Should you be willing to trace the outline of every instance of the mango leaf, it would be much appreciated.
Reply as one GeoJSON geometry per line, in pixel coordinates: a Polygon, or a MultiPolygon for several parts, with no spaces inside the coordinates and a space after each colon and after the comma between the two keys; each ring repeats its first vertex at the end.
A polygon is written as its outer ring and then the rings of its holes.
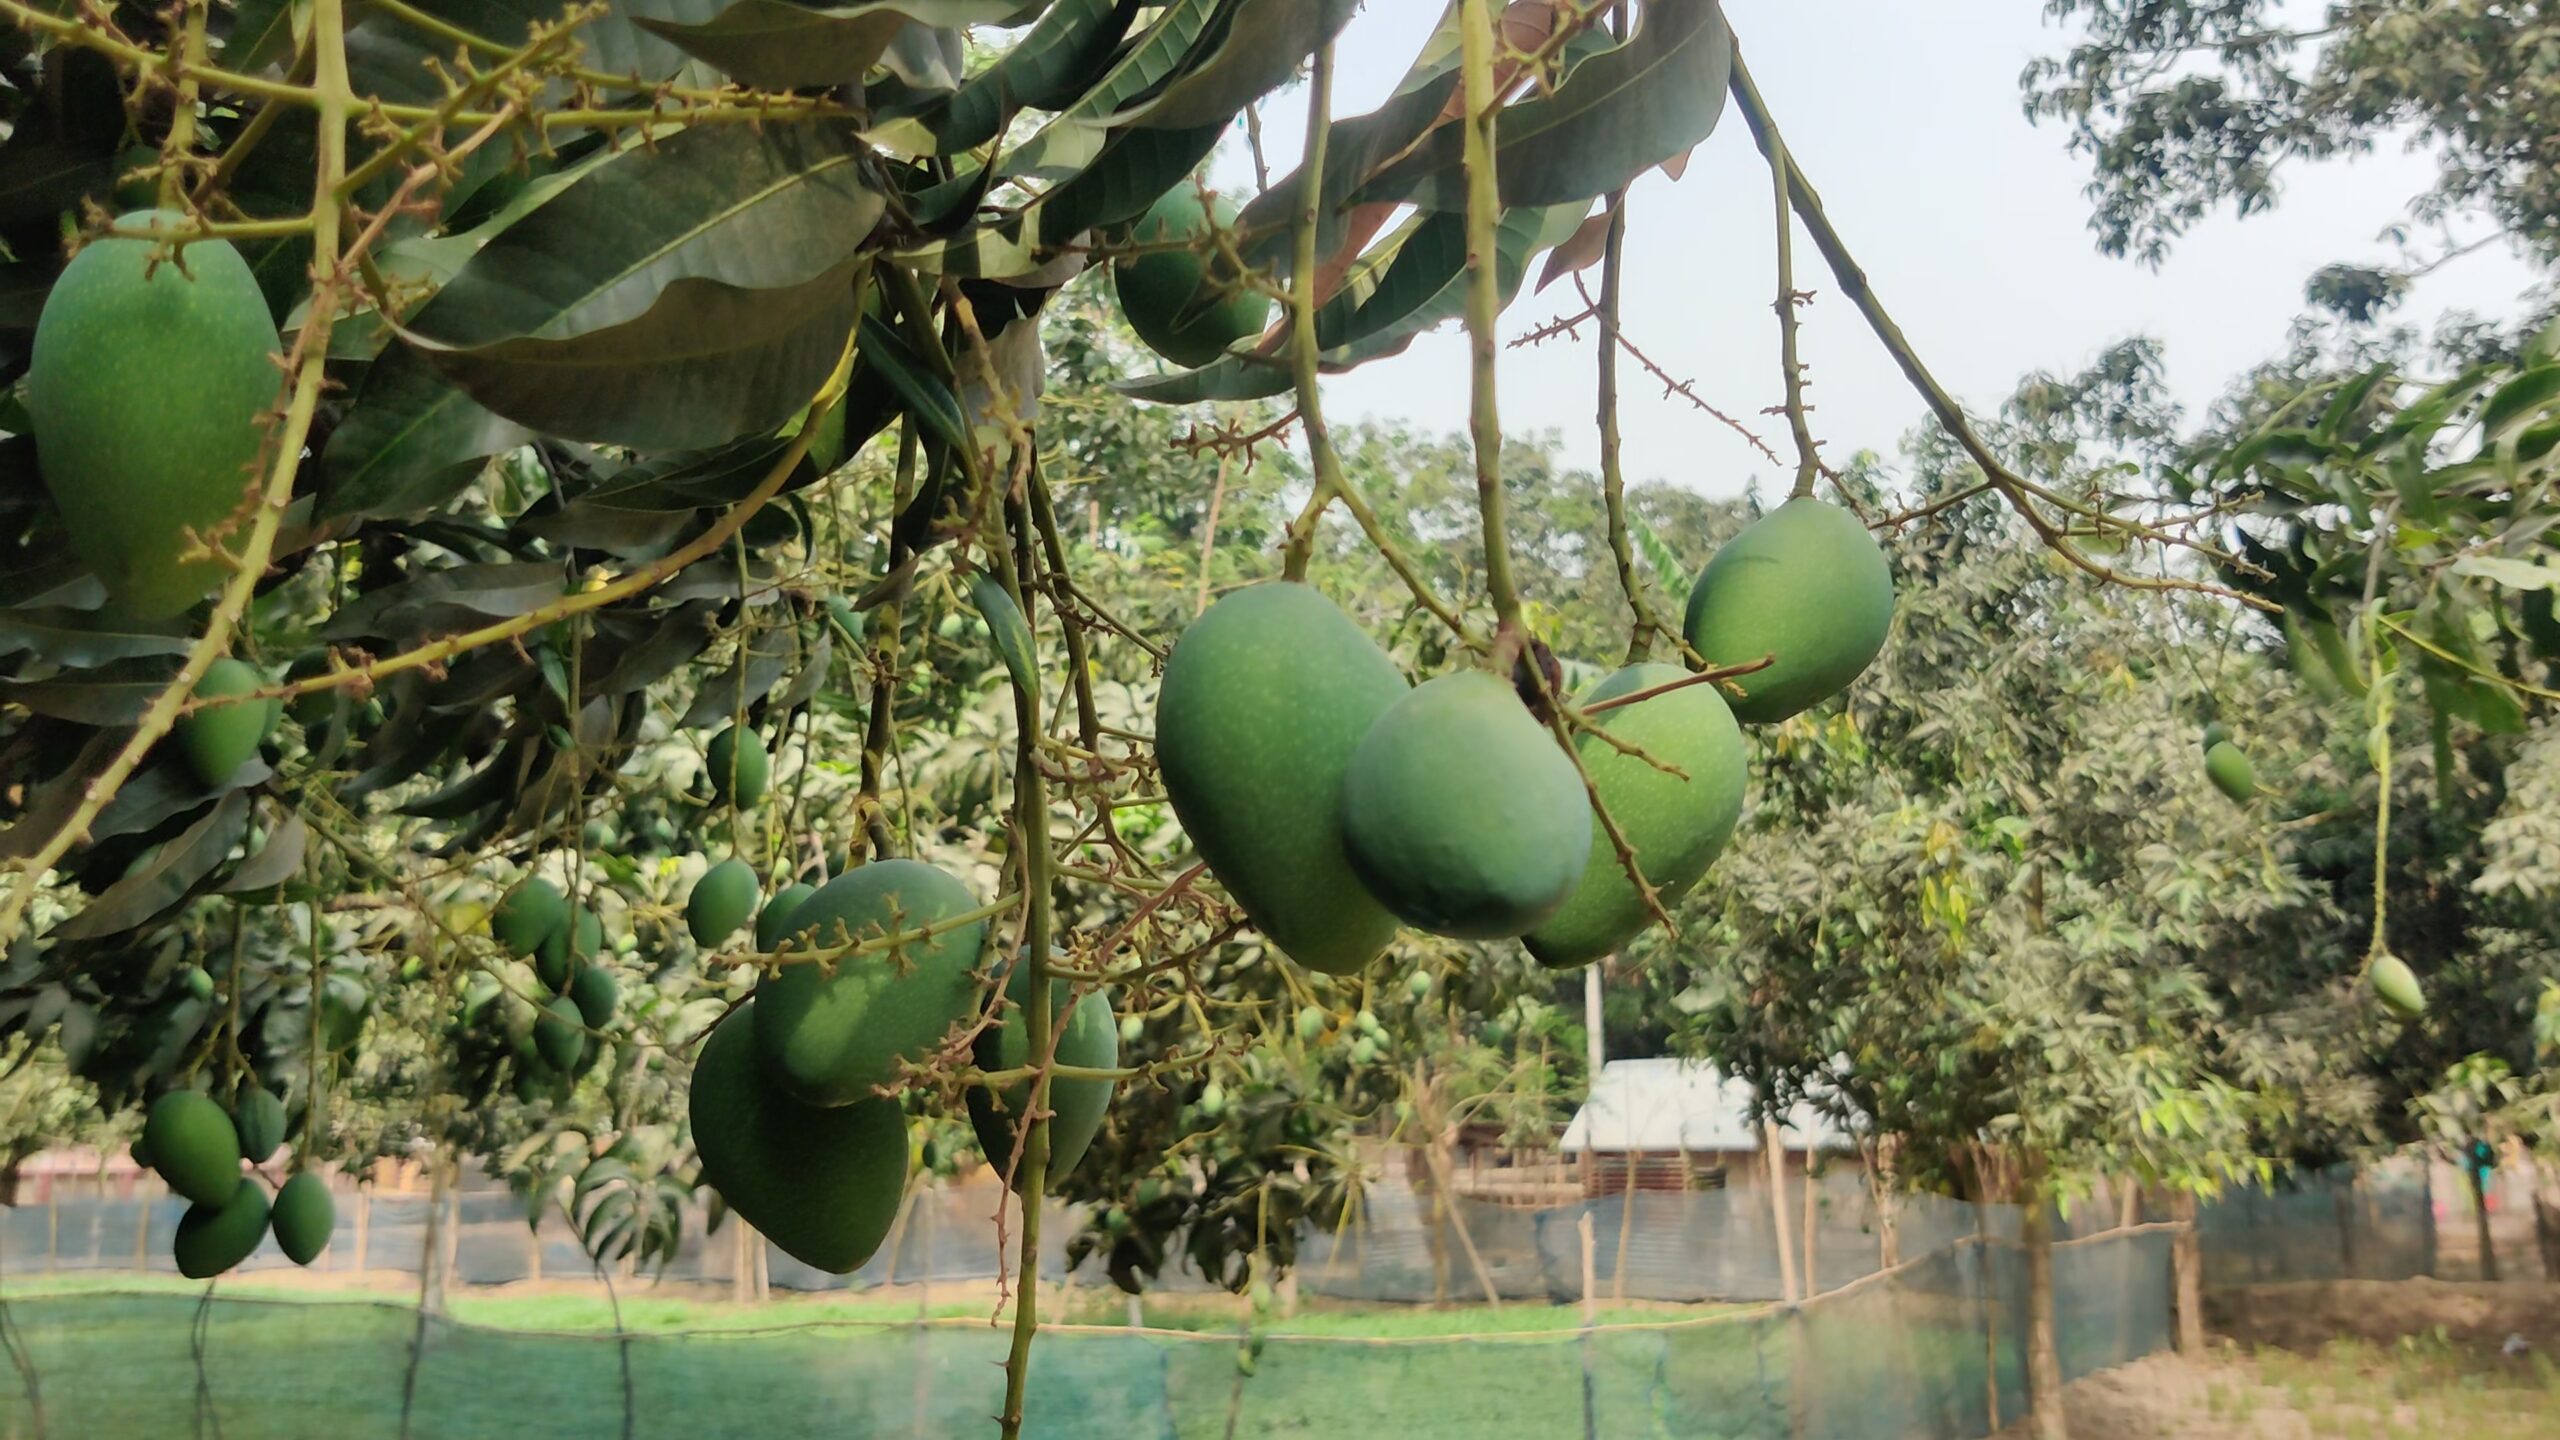
{"type": "Polygon", "coordinates": [[[2457,559],[2450,568],[2455,574],[2488,580],[2505,588],[2529,591],[2560,589],[2560,567],[2504,557],[2474,554],[2457,559]]]}
{"type": "Polygon", "coordinates": [[[1091,164],[1009,219],[902,253],[899,261],[932,272],[962,277],[1002,279],[1032,275],[1093,228],[1134,220],[1170,188],[1184,181],[1210,155],[1226,131],[1221,125],[1191,130],[1125,130],[1114,133],[1091,164]]]}
{"type": "Polygon", "coordinates": [[[737,660],[725,671],[704,684],[678,723],[680,729],[702,728],[730,719],[769,694],[790,666],[797,648],[796,639],[788,626],[778,626],[759,632],[750,640],[737,660]]]}
{"type": "Polygon", "coordinates": [[[1083,93],[1128,30],[1139,8],[1132,0],[1061,0],[987,70],[965,82],[956,92],[903,107],[874,90],[873,102],[885,110],[906,109],[871,132],[872,139],[885,147],[914,154],[953,155],[992,140],[1024,108],[1062,109],[1083,93]]]}
{"type": "Polygon", "coordinates": [[[815,644],[806,647],[801,657],[801,667],[792,684],[775,699],[770,710],[789,713],[807,705],[816,697],[829,678],[833,656],[833,636],[831,627],[821,625],[815,644]]]}
{"type": "MultiPolygon", "coordinates": [[[[663,81],[706,86],[719,84],[719,74],[644,28],[651,23],[691,24],[711,20],[729,0],[607,0],[601,11],[577,28],[578,61],[591,69],[635,79],[630,89],[646,92],[663,81]]],[[[355,10],[346,35],[350,75],[357,92],[397,102],[432,104],[444,98],[437,75],[449,67],[455,44],[396,16],[355,10]]],[[[577,0],[409,0],[413,7],[450,26],[512,50],[525,43],[533,25],[558,23],[577,0]]],[[[567,83],[554,80],[544,92],[544,104],[559,103],[569,95],[567,83]]]]}
{"type": "Polygon", "coordinates": [[[416,635],[458,624],[522,614],[559,598],[564,591],[564,567],[557,560],[462,565],[431,571],[416,578],[366,593],[344,605],[321,632],[324,639],[338,640],[387,635],[416,635]]]}
{"type": "Polygon", "coordinates": [[[926,433],[951,446],[969,444],[969,424],[957,396],[897,331],[875,316],[866,314],[860,322],[861,363],[890,388],[905,412],[915,418],[926,433]]]}
{"type": "Polygon", "coordinates": [[[1357,10],[1357,0],[1240,0],[1222,16],[1223,28],[1210,53],[1189,58],[1181,75],[1125,119],[1147,128],[1185,129],[1227,123],[1249,103],[1288,81],[1300,63],[1339,33],[1357,10]]]}
{"type": "Polygon", "coordinates": [[[300,874],[309,838],[308,824],[297,812],[287,816],[270,835],[257,853],[243,862],[220,888],[222,894],[253,896],[272,894],[300,874]]]}
{"type": "Polygon", "coordinates": [[[2499,388],[2484,406],[2479,419],[2485,445],[2494,446],[2548,415],[2555,403],[2560,403],[2560,363],[2531,368],[2499,388]]]}
{"type": "MultiPolygon", "coordinates": [[[[88,782],[110,765],[130,736],[125,729],[107,729],[90,732],[76,755],[64,763],[54,756],[42,772],[29,777],[16,823],[0,831],[0,858],[18,859],[31,855],[48,842],[85,798],[88,782]]],[[[127,789],[149,777],[148,769],[128,782],[127,789]]]]}
{"type": "Polygon", "coordinates": [[[1152,25],[1126,47],[1108,71],[1071,106],[1007,157],[1000,172],[1006,176],[1061,181],[1080,172],[1099,158],[1116,125],[1126,122],[1125,112],[1178,72],[1221,9],[1220,0],[1178,0],[1165,8],[1152,25]]]}
{"type": "Polygon", "coordinates": [[[240,0],[234,9],[232,22],[218,52],[223,67],[238,73],[254,73],[294,52],[296,13],[304,8],[294,0],[240,0]]]}
{"type": "MultiPolygon", "coordinates": [[[[1329,140],[1320,191],[1318,254],[1333,254],[1344,245],[1348,228],[1345,206],[1348,196],[1381,166],[1407,150],[1440,122],[1444,109],[1460,81],[1454,53],[1437,57],[1429,50],[1387,103],[1372,113],[1337,122],[1329,140]]],[[[1285,275],[1291,246],[1289,228],[1309,179],[1302,167],[1275,181],[1269,190],[1245,205],[1236,226],[1250,238],[1244,242],[1246,258],[1254,264],[1278,267],[1285,275]]]]}
{"type": "Polygon", "coordinates": [[[707,21],[691,24],[643,17],[635,21],[641,28],[751,86],[775,90],[854,83],[876,65],[911,20],[931,26],[963,26],[1003,19],[1015,7],[1006,0],[876,0],[872,3],[819,8],[776,0],[733,0],[707,21]]]}
{"type": "MultiPolygon", "coordinates": [[[[1600,52],[1569,71],[1552,93],[1504,108],[1498,121],[1496,166],[1505,206],[1541,206],[1592,200],[1683,154],[1711,135],[1724,110],[1734,57],[1732,36],[1717,0],[1652,0],[1628,41],[1600,52]]],[[[1362,201],[1404,200],[1432,210],[1464,210],[1466,199],[1462,127],[1450,126],[1437,131],[1358,192],[1362,201]]]]}
{"type": "Polygon", "coordinates": [[[176,905],[227,859],[246,831],[250,808],[249,794],[243,789],[226,793],[204,816],[160,849],[153,859],[111,886],[51,933],[59,939],[88,939],[121,933],[141,926],[176,905]]]}
{"type": "Polygon", "coordinates": [[[395,517],[438,510],[475,480],[487,458],[515,448],[533,438],[530,431],[491,412],[441,375],[414,351],[395,346],[370,367],[354,405],[330,438],[324,454],[325,478],[318,519],[395,517]]]}
{"type": "Polygon", "coordinates": [[[154,656],[114,662],[93,668],[77,677],[41,681],[0,683],[0,700],[20,705],[33,713],[95,726],[134,726],[178,672],[179,664],[172,658],[154,656]]]}
{"type": "Polygon", "coordinates": [[[991,576],[982,572],[971,576],[968,587],[970,601],[987,623],[999,655],[1017,691],[1038,695],[1040,683],[1035,656],[1034,639],[1026,618],[1007,590],[991,576]]]}
{"type": "Polygon", "coordinates": [[[563,436],[654,449],[704,448],[788,420],[824,381],[853,326],[855,257],[885,208],[862,168],[867,148],[849,127],[832,125],[699,127],[623,152],[584,170],[489,240],[414,317],[404,337],[485,406],[520,423],[563,436]]]}
{"type": "Polygon", "coordinates": [[[95,612],[65,609],[0,610],[0,657],[23,652],[68,669],[87,669],[117,661],[151,656],[183,655],[193,644],[190,622],[183,618],[155,623],[117,620],[95,612]]]}

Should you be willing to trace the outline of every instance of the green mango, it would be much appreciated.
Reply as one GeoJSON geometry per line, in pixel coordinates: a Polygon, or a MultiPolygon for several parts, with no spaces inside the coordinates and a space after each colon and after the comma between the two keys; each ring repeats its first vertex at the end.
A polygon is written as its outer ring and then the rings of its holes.
{"type": "MultiPolygon", "coordinates": [[[[178,721],[176,731],[180,748],[197,780],[209,787],[220,786],[256,755],[280,716],[280,701],[273,700],[225,705],[190,712],[178,721]]],[[[267,679],[256,668],[227,656],[212,663],[192,691],[197,698],[210,699],[250,694],[264,687],[267,679]]]]}
{"type": "Polygon", "coordinates": [[[221,1203],[196,1202],[180,1217],[172,1249],[179,1273],[188,1279],[207,1279],[231,1270],[251,1255],[267,1233],[271,1208],[264,1187],[244,1180],[221,1203]]]}
{"type": "Polygon", "coordinates": [[[1326,1011],[1316,1005],[1306,1005],[1298,1011],[1294,1021],[1295,1031],[1301,1042],[1312,1044],[1322,1037],[1329,1023],[1329,1017],[1326,1011]]]}
{"type": "MultiPolygon", "coordinates": [[[[1074,1168],[1101,1128],[1117,1085],[1113,1081],[1052,1076],[1047,1100],[1051,1115],[1046,1183],[1052,1187],[1074,1168]]],[[[1096,990],[1070,1006],[1072,986],[1064,981],[1052,981],[1052,1022],[1056,1027],[1056,1063],[1091,1069],[1114,1069],[1119,1063],[1118,1025],[1106,995],[1096,990]]],[[[970,1119],[983,1153],[1000,1174],[1015,1161],[1020,1118],[1029,1109],[1032,1086],[1025,1080],[994,1090],[982,1085],[969,1087],[966,1098],[970,1119]]],[[[1000,1020],[983,1029],[973,1043],[973,1061],[981,1071],[1013,1070],[1037,1062],[1029,1047],[1028,1020],[1023,1008],[1031,993],[1027,968],[1016,967],[1004,990],[1009,1003],[1000,1020]]],[[[1025,1171],[1014,1176],[1015,1189],[1021,1190],[1029,1175],[1025,1171]]]]}
{"type": "Polygon", "coordinates": [[[276,1193],[269,1220],[270,1229],[283,1253],[298,1266],[307,1266],[327,1248],[334,1230],[334,1201],[324,1180],[314,1172],[301,1171],[288,1178],[276,1193]]]}
{"type": "Polygon", "coordinates": [[[200,966],[191,966],[182,974],[181,985],[187,995],[198,1001],[210,1001],[216,991],[211,975],[200,966]]]}
{"type": "Polygon", "coordinates": [[[1377,957],[1395,935],[1397,921],[1358,886],[1343,850],[1340,828],[1341,779],[1364,734],[1409,688],[1393,661],[1336,607],[1310,586],[1283,581],[1243,589],[1220,600],[1186,630],[1165,665],[1157,719],[1157,752],[1167,796],[1198,853],[1258,929],[1280,950],[1306,968],[1337,975],[1355,974],[1377,957]]]}
{"type": "Polygon", "coordinates": [[[732,726],[716,735],[706,748],[706,767],[717,803],[732,803],[740,809],[756,807],[765,797],[770,783],[770,757],[765,743],[758,731],[732,726]]]}
{"type": "Polygon", "coordinates": [[[1114,283],[1124,315],[1141,340],[1163,357],[1189,369],[1207,365],[1239,341],[1263,332],[1271,318],[1272,300],[1242,284],[1241,277],[1208,250],[1208,239],[1214,229],[1233,227],[1239,211],[1221,195],[1205,206],[1197,186],[1188,178],[1159,199],[1132,227],[1130,241],[1147,249],[1113,263],[1114,283]]]}
{"type": "Polygon", "coordinates": [[[1809,497],[1790,500],[1745,529],[1711,558],[1690,594],[1684,629],[1691,646],[1714,666],[1737,666],[1775,656],[1772,666],[1737,679],[1743,697],[1730,706],[1736,718],[1746,724],[1775,724],[1845,691],[1880,653],[1890,628],[1895,601],[1889,563],[1872,535],[1854,515],[1839,506],[1809,497]]]}
{"type": "MultiPolygon", "coordinates": [[[[1634,850],[1640,868],[1667,909],[1696,883],[1726,846],[1741,816],[1748,774],[1745,740],[1724,699],[1711,684],[1695,684],[1599,715],[1594,723],[1686,776],[1668,773],[1591,735],[1580,736],[1577,748],[1600,798],[1634,850]]],[[[1551,967],[1579,967],[1614,952],[1642,931],[1653,919],[1597,818],[1582,880],[1562,910],[1524,938],[1530,954],[1551,967]]],[[[1681,680],[1688,672],[1668,664],[1642,664],[1619,670],[1581,697],[1586,707],[1681,680]]]]}
{"type": "Polygon", "coordinates": [[[2219,722],[2213,722],[2206,725],[2202,733],[2201,746],[2208,754],[2217,746],[2227,742],[2232,738],[2228,727],[2219,722]]]}
{"type": "Polygon", "coordinates": [[[574,1068],[585,1053],[587,1042],[584,1018],[574,1001],[565,996],[554,996],[536,1018],[532,1034],[536,1049],[542,1060],[555,1070],[566,1071],[574,1068]]]}
{"type": "Polygon", "coordinates": [[[287,1125],[287,1117],[283,1101],[259,1084],[251,1082],[236,1101],[233,1121],[243,1158],[253,1165],[262,1164],[282,1146],[287,1125]]]}
{"type": "Polygon", "coordinates": [[[2233,743],[2226,740],[2213,746],[2206,754],[2206,772],[2211,783],[2227,797],[2235,802],[2244,803],[2253,798],[2257,791],[2254,768],[2248,756],[2233,743]]]}
{"type": "Polygon", "coordinates": [[[791,926],[792,919],[803,902],[816,893],[817,887],[804,883],[795,883],[785,887],[766,902],[756,924],[755,941],[758,952],[771,954],[797,933],[791,926]]]}
{"type": "Polygon", "coordinates": [[[800,1262],[829,1273],[849,1274],[871,1258],[891,1229],[903,1204],[910,1160],[905,1118],[897,1100],[875,1098],[839,1107],[807,1106],[786,1093],[760,1057],[760,1001],[752,999],[730,1015],[707,1037],[692,1072],[688,1108],[703,1181],[756,1230],[800,1262]]]}
{"type": "MultiPolygon", "coordinates": [[[[272,359],[280,344],[264,297],[247,263],[227,241],[199,241],[173,256],[154,238],[107,237],[84,246],[48,292],[33,337],[25,395],[41,471],[77,554],[99,578],[118,611],[145,620],[175,615],[195,604],[231,574],[219,559],[180,557],[243,507],[258,485],[265,413],[280,395],[283,380],[272,359]]],[[[120,217],[118,227],[164,230],[188,223],[166,212],[140,211],[120,217]]]]}
{"type": "Polygon", "coordinates": [[[2412,968],[2396,955],[2386,953],[2375,957],[2367,971],[2368,983],[2384,1005],[2404,1019],[2413,1020],[2424,1016],[2426,1004],[2421,985],[2412,968]]]}
{"type": "MultiPolygon", "coordinates": [[[[901,1062],[921,1060],[936,1049],[952,1029],[976,1013],[980,989],[974,976],[987,927],[982,919],[885,951],[782,966],[766,973],[757,985],[757,1040],[778,1084],[807,1104],[838,1107],[871,1098],[874,1088],[892,1081],[901,1062]]],[[[909,860],[874,861],[832,881],[803,902],[792,921],[818,950],[868,942],[945,921],[979,907],[963,884],[932,866],[909,860]]]]}
{"type": "Polygon", "coordinates": [[[601,920],[591,908],[581,905],[571,911],[568,923],[553,932],[534,954],[534,968],[538,979],[556,994],[566,994],[578,971],[604,948],[601,920]]]}
{"type": "Polygon", "coordinates": [[[491,916],[491,933],[510,954],[520,957],[534,956],[555,934],[565,933],[570,921],[570,909],[564,896],[548,880],[530,876],[505,895],[491,916]]]}
{"type": "Polygon", "coordinates": [[[154,1167],[174,1193],[198,1204],[219,1206],[230,1199],[240,1184],[242,1156],[239,1137],[231,1119],[213,1099],[195,1091],[171,1091],[154,1103],[146,1120],[142,1141],[155,1161],[154,1167]]]}
{"type": "Polygon", "coordinates": [[[615,1016],[619,1001],[619,985],[610,971],[601,965],[589,964],[579,969],[571,984],[568,997],[576,1007],[585,1025],[594,1030],[603,1030],[615,1016]]]}
{"type": "Polygon", "coordinates": [[[698,879],[688,897],[686,907],[688,928],[696,944],[707,950],[716,949],[744,926],[755,912],[760,888],[755,872],[744,861],[733,857],[707,869],[698,879]]]}
{"type": "Polygon", "coordinates": [[[1342,783],[1342,836],[1352,866],[1369,892],[1406,923],[1450,938],[1492,940],[1521,936],[1555,916],[1581,882],[1592,845],[1592,813],[1580,777],[1549,731],[1523,706],[1512,684],[1485,671],[1469,670],[1442,676],[1413,690],[1382,715],[1354,752],[1342,783]]]}

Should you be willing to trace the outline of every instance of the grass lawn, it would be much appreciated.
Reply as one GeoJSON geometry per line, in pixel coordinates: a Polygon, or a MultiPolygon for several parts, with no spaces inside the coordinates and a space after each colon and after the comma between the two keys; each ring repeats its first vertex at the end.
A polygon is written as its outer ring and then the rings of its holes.
{"type": "Polygon", "coordinates": [[[2459,1343],[2434,1335],[2391,1342],[2349,1339],[2331,1341],[2312,1354],[2273,1348],[2225,1347],[2197,1362],[2159,1355],[2073,1386],[2068,1410],[2075,1440],[2367,1440],[2549,1440],[2560,1433],[2560,1366],[2536,1351],[2509,1358],[2491,1347],[2459,1343]]]}

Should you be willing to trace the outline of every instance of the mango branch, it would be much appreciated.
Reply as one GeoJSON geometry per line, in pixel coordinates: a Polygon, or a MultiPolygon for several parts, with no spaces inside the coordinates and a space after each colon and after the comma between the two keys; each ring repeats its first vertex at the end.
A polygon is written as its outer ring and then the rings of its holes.
{"type": "Polygon", "coordinates": [[[1606,700],[1583,708],[1581,713],[1587,716],[1599,715],[1701,684],[1713,684],[1762,671],[1774,665],[1776,656],[1767,655],[1755,661],[1740,665],[1711,669],[1606,700]]]}
{"type": "MultiPolygon", "coordinates": [[[[1032,1347],[1038,1331],[1039,1236],[1050,1140],[1049,1095],[1054,1039],[1050,973],[1052,855],[1045,783],[1037,763],[1038,740],[1043,732],[1040,692],[1020,675],[1014,677],[1018,748],[1014,827],[1024,895],[1021,947],[1014,963],[1026,968],[1028,992],[1023,1001],[1026,1053],[1044,1057],[1040,1072],[1032,1077],[1026,1123],[1022,1128],[1017,1186],[1022,1217],[1013,1333],[1005,1366],[1007,1390],[999,1420],[1002,1440],[1020,1440],[1032,1347]]],[[[1028,621],[1036,621],[1036,612],[1026,604],[1025,586],[1015,560],[1015,546],[1000,542],[990,545],[1000,583],[1028,621]]],[[[1017,536],[1023,556],[1030,555],[1030,535],[1017,536]]],[[[1021,522],[1027,507],[1014,513],[1021,522]]]]}
{"type": "MultiPolygon", "coordinates": [[[[2274,602],[2208,581],[2134,575],[2100,563],[2084,553],[2038,506],[2039,499],[2121,535],[2189,549],[2211,560],[2251,571],[2257,568],[2195,540],[2075,504],[2013,472],[1983,439],[1962,407],[1921,360],[1909,339],[1885,308],[1831,220],[1816,189],[1798,166],[1788,161],[1790,201],[1844,291],[1943,426],[2042,543],[2074,567],[2106,583],[2146,591],[2182,591],[2215,596],[2270,613],[2280,608],[2274,602]]],[[[1736,55],[1730,90],[1761,151],[1774,162],[1785,152],[1783,139],[1740,54],[1736,55]]]]}
{"type": "Polygon", "coordinates": [[[288,360],[290,395],[279,422],[271,426],[261,451],[267,470],[264,486],[255,490],[249,527],[202,635],[190,649],[178,673],[151,703],[119,754],[84,787],[81,801],[26,864],[0,915],[0,948],[22,933],[26,914],[44,877],[83,838],[108,804],[185,711],[196,684],[227,650],[271,559],[325,382],[330,338],[354,254],[377,238],[388,215],[380,216],[346,254],[341,254],[341,215],[330,195],[345,170],[347,135],[354,105],[346,64],[342,0],[314,0],[312,30],[320,102],[312,231],[315,257],[315,288],[308,316],[288,360]]]}
{"type": "Polygon", "coordinates": [[[1789,498],[1810,498],[1822,469],[1810,427],[1805,400],[1804,368],[1800,358],[1797,307],[1805,297],[1796,289],[1793,258],[1794,223],[1791,200],[1791,160],[1782,139],[1772,130],[1768,148],[1775,197],[1776,255],[1778,294],[1775,304],[1780,330],[1784,396],[1783,409],[1793,435],[1797,453],[1797,470],[1789,498]]]}
{"type": "Polygon", "coordinates": [[[1307,578],[1320,518],[1342,486],[1342,471],[1321,406],[1317,320],[1318,307],[1317,243],[1322,207],[1322,176],[1330,144],[1333,65],[1333,48],[1329,41],[1318,49],[1311,65],[1307,131],[1301,173],[1313,178],[1301,188],[1300,202],[1293,218],[1291,283],[1285,299],[1291,326],[1289,345],[1298,416],[1302,420],[1316,481],[1308,500],[1288,530],[1284,550],[1284,579],[1302,582],[1307,578]]]}

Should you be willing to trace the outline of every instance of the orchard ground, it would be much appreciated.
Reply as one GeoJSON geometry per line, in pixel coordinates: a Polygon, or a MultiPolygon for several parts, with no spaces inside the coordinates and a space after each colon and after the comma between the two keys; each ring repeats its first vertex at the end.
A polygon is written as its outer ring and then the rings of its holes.
{"type": "MultiPolygon", "coordinates": [[[[2266,1285],[2216,1291],[2207,1303],[2214,1336],[2203,1356],[2158,1355],[2086,1378],[2068,1387],[2068,1411],[2074,1440],[2543,1440],[2560,1431],[2560,1284],[2412,1281],[2266,1285]]],[[[856,1296],[782,1296],[749,1305],[646,1281],[621,1286],[620,1326],[631,1333],[774,1331],[810,1326],[1007,1323],[1010,1312],[990,1283],[884,1289],[856,1296]]],[[[1310,1300],[1293,1315],[1266,1323],[1266,1334],[1388,1340],[1569,1331],[1583,1323],[1577,1307],[1522,1304],[1425,1309],[1310,1300]]],[[[616,1327],[615,1301],[597,1283],[554,1280],[456,1291],[448,1301],[453,1320],[494,1332],[610,1334],[616,1327]]],[[[221,1296],[325,1305],[413,1299],[414,1281],[387,1275],[282,1276],[221,1283],[221,1296]]],[[[1150,1328],[1218,1333],[1237,1326],[1238,1301],[1220,1293],[1149,1296],[1134,1319],[1150,1328]]],[[[91,1294],[199,1295],[204,1287],[172,1278],[103,1275],[53,1277],[7,1288],[13,1301],[91,1294]]],[[[1126,1298],[1098,1287],[1049,1288],[1043,1298],[1060,1325],[1104,1327],[1133,1322],[1126,1298]]],[[[1760,1308],[1629,1303],[1601,1308],[1602,1325],[1643,1325],[1760,1308]]],[[[2003,1432],[2003,1440],[2025,1440],[2023,1426],[2003,1432]]]]}

